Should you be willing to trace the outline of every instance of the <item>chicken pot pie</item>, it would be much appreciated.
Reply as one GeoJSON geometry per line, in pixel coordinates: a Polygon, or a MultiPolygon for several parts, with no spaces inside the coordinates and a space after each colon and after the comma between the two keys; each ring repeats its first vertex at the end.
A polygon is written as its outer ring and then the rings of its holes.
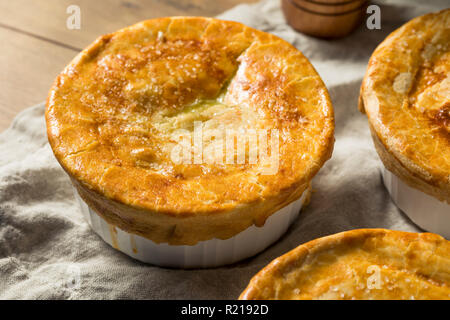
{"type": "MultiPolygon", "coordinates": [[[[332,153],[334,124],[332,105],[322,80],[302,53],[280,38],[248,27],[238,23],[198,17],[172,17],[145,21],[99,38],[75,58],[57,78],[49,94],[46,113],[48,139],[57,159],[68,174],[81,197],[95,213],[114,227],[159,243],[174,245],[191,245],[214,238],[227,240],[253,225],[262,226],[274,212],[300,198],[309,185],[311,180],[332,153]],[[233,164],[223,162],[177,163],[172,157],[180,129],[191,134],[199,121],[204,135],[218,128],[234,129],[277,130],[279,135],[279,163],[276,173],[264,174],[264,162],[233,164]]],[[[216,136],[207,146],[223,147],[216,136]]],[[[233,153],[232,160],[239,155],[233,153]]]]}
{"type": "MultiPolygon", "coordinates": [[[[367,71],[362,84],[360,98],[360,110],[366,113],[376,149],[386,168],[408,185],[421,191],[443,202],[450,203],[450,8],[441,12],[429,14],[413,19],[387,37],[377,48],[370,59],[367,71]]],[[[448,213],[450,207],[446,205],[448,213]]]]}
{"type": "Polygon", "coordinates": [[[240,299],[406,299],[450,299],[450,242],[438,235],[429,233],[413,233],[380,229],[360,229],[340,233],[314,240],[298,247],[273,261],[253,277],[245,291],[241,294],[240,299]]]}

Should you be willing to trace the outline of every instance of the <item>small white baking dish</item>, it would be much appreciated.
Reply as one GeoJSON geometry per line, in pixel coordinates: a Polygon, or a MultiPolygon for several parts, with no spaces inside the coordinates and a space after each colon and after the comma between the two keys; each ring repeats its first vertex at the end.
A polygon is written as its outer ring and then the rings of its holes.
{"type": "Polygon", "coordinates": [[[126,232],[109,224],[92,210],[81,198],[75,189],[75,196],[80,205],[82,213],[92,228],[103,240],[116,249],[137,260],[159,266],[181,268],[203,268],[216,267],[233,263],[255,255],[265,249],[279,239],[296,219],[305,201],[309,198],[310,188],[308,188],[299,199],[271,215],[262,227],[252,226],[233,237],[225,240],[215,239],[200,242],[193,246],[179,245],[158,244],[144,237],[126,232]]]}
{"type": "Polygon", "coordinates": [[[382,174],[383,180],[386,187],[389,192],[392,199],[399,209],[400,209],[417,225],[427,231],[439,234],[448,239],[450,239],[450,205],[409,186],[396,176],[385,168],[382,168],[382,174]]]}

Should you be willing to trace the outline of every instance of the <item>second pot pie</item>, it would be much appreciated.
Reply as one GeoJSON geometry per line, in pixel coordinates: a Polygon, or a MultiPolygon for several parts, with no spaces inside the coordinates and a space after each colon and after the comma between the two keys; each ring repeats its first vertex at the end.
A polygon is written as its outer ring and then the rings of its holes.
{"type": "Polygon", "coordinates": [[[383,181],[394,202],[403,211],[417,224],[426,230],[450,237],[450,8],[441,12],[429,14],[413,19],[387,37],[377,48],[370,59],[368,68],[362,84],[360,98],[360,110],[366,113],[376,149],[385,167],[382,171],[383,181]]]}
{"type": "Polygon", "coordinates": [[[144,237],[154,242],[175,245],[193,245],[200,241],[230,238],[253,225],[262,226],[271,214],[299,198],[308,187],[312,178],[332,153],[334,124],[332,105],[322,80],[302,53],[278,37],[247,27],[239,23],[199,17],[173,17],[145,21],[100,38],[78,55],[57,78],[48,97],[46,114],[48,138],[57,159],[68,174],[81,197],[93,210],[110,224],[130,233],[144,237]],[[175,164],[170,157],[177,128],[193,132],[195,121],[201,121],[204,133],[217,128],[277,129],[279,133],[279,166],[276,174],[262,175],[263,164],[175,164]]]}
{"type": "Polygon", "coordinates": [[[412,20],[394,32],[381,43],[372,55],[361,89],[360,102],[360,110],[367,114],[375,146],[385,166],[409,185],[445,202],[450,203],[450,8],[438,13],[425,15],[412,20]]]}

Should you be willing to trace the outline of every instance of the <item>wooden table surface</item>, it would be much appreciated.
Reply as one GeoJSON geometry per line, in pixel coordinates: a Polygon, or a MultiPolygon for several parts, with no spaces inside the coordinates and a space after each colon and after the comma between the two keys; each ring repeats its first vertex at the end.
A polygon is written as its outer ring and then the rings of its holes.
{"type": "Polygon", "coordinates": [[[111,32],[139,21],[157,17],[179,15],[191,15],[214,16],[240,3],[247,2],[256,2],[257,0],[77,0],[0,0],[0,64],[1,68],[0,77],[0,132],[7,128],[16,114],[25,108],[45,100],[49,89],[55,77],[76,54],[100,35],[111,32]],[[69,5],[78,5],[80,9],[81,22],[80,29],[69,30],[66,26],[66,21],[70,15],[66,11],[69,5]]]}

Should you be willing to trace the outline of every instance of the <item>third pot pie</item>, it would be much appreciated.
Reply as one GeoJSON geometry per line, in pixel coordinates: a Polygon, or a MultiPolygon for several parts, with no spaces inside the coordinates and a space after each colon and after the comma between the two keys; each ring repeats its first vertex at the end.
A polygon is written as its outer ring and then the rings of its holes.
{"type": "Polygon", "coordinates": [[[358,229],[320,238],[304,244],[276,259],[254,276],[240,298],[249,300],[258,299],[450,299],[450,242],[438,235],[429,233],[413,233],[380,229],[358,229]]]}
{"type": "Polygon", "coordinates": [[[68,174],[82,199],[100,216],[114,227],[149,239],[155,243],[167,243],[173,245],[193,245],[200,241],[230,238],[253,225],[262,226],[270,215],[299,198],[309,186],[311,180],[332,153],[334,124],[332,105],[322,80],[301,52],[280,38],[245,26],[239,23],[199,17],[174,17],[149,20],[101,37],[77,56],[57,78],[49,94],[46,113],[48,137],[55,156],[68,174]],[[201,121],[204,133],[217,128],[279,130],[279,165],[276,174],[262,175],[264,163],[224,164],[175,164],[171,157],[178,129],[192,133],[196,121],[201,121]]]}

